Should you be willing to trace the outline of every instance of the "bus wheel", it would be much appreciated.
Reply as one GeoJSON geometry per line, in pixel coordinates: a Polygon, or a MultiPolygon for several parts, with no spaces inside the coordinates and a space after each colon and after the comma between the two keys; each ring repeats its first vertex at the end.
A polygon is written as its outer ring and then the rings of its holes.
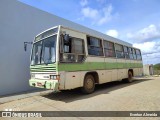
{"type": "Polygon", "coordinates": [[[95,85],[95,81],[93,76],[91,75],[86,75],[84,81],[83,87],[82,88],[82,92],[88,94],[92,93],[93,91],[94,93],[95,85]]]}
{"type": "Polygon", "coordinates": [[[131,83],[133,80],[133,75],[131,71],[128,71],[128,77],[127,82],[131,83]]]}

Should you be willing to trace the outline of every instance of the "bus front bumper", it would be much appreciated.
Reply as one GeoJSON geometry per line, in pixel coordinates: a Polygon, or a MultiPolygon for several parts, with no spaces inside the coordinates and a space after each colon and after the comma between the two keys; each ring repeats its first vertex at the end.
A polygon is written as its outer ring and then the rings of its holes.
{"type": "Polygon", "coordinates": [[[29,85],[33,87],[43,88],[48,89],[52,89],[54,91],[59,91],[58,88],[59,85],[58,80],[44,80],[34,79],[30,79],[29,81],[29,85]]]}

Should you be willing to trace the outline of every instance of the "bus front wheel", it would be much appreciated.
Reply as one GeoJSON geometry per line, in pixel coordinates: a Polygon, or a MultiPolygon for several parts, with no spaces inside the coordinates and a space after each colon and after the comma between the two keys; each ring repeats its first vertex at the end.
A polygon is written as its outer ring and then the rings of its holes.
{"type": "Polygon", "coordinates": [[[94,92],[95,86],[95,81],[93,76],[89,74],[90,75],[86,75],[84,79],[83,87],[82,88],[82,92],[86,94],[90,94],[90,93],[94,92]]]}

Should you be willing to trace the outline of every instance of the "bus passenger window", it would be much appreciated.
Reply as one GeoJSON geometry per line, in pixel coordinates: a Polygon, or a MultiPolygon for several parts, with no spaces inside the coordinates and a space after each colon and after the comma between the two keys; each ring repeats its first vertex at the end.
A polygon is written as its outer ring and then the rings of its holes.
{"type": "Polygon", "coordinates": [[[99,39],[93,37],[89,37],[88,35],[87,39],[88,49],[88,54],[91,55],[99,56],[103,56],[102,42],[101,44],[102,41],[99,39]]]}
{"type": "Polygon", "coordinates": [[[64,53],[69,53],[69,46],[68,45],[64,45],[64,53]]]}
{"type": "Polygon", "coordinates": [[[142,59],[140,50],[136,49],[136,52],[137,60],[141,60],[142,59]]]}
{"type": "Polygon", "coordinates": [[[124,58],[125,57],[124,54],[123,50],[123,46],[119,44],[115,44],[115,46],[116,54],[117,58],[124,58]]]}
{"type": "Polygon", "coordinates": [[[105,56],[108,57],[115,57],[115,54],[114,43],[107,41],[104,40],[104,46],[105,56]]]}
{"type": "Polygon", "coordinates": [[[133,59],[133,52],[132,48],[129,48],[129,55],[130,59],[133,59]]]}
{"type": "Polygon", "coordinates": [[[84,44],[84,40],[78,38],[70,37],[70,42],[67,44],[64,43],[62,38],[61,43],[61,48],[64,48],[60,50],[60,61],[63,62],[73,62],[71,63],[76,62],[82,62],[85,56],[84,44]]]}
{"type": "Polygon", "coordinates": [[[136,52],[134,48],[133,50],[133,59],[137,59],[136,56],[136,52]]]}
{"type": "Polygon", "coordinates": [[[128,47],[124,46],[124,50],[125,58],[128,59],[129,59],[129,52],[128,47]]]}

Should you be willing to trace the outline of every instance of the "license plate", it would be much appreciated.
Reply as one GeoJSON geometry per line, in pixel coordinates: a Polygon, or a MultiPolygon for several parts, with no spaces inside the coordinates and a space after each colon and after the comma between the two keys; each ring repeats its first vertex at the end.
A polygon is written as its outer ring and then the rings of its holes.
{"type": "Polygon", "coordinates": [[[42,86],[42,83],[37,82],[37,86],[42,86]]]}

